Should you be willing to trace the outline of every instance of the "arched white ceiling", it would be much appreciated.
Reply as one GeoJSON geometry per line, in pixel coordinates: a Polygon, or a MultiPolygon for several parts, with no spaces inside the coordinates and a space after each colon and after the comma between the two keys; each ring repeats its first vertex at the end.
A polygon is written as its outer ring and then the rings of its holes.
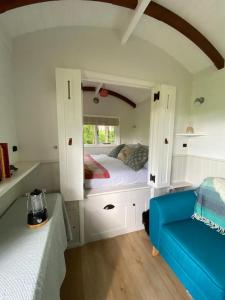
{"type": "MultiPolygon", "coordinates": [[[[0,16],[0,22],[4,26],[6,31],[14,38],[26,33],[49,28],[65,26],[86,26],[103,27],[121,30],[121,33],[127,25],[132,11],[128,9],[105,3],[79,0],[66,0],[62,1],[52,1],[23,7],[12,10],[5,13],[0,16]]],[[[179,62],[191,73],[195,73],[205,69],[213,65],[207,56],[192,42],[174,29],[163,23],[145,15],[144,15],[135,30],[133,34],[152,43],[162,49],[179,62]]],[[[168,8],[182,17],[189,22],[208,38],[221,53],[225,56],[225,41],[224,37],[225,27],[225,0],[191,0],[187,1],[167,0],[157,0],[156,2],[168,8]]],[[[126,45],[120,47],[129,47],[129,40],[126,45]]]]}

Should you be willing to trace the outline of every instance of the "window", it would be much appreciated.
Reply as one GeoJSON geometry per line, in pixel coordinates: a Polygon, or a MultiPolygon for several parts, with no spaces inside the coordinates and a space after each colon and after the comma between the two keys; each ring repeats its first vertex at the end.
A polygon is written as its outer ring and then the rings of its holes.
{"type": "Polygon", "coordinates": [[[83,133],[83,140],[85,145],[108,145],[117,144],[119,141],[119,120],[116,118],[93,116],[85,116],[84,118],[83,133]]]}

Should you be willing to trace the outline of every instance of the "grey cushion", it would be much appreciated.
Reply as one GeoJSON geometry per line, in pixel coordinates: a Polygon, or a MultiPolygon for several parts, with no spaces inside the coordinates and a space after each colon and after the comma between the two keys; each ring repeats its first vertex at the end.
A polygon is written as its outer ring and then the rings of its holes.
{"type": "Polygon", "coordinates": [[[141,145],[141,146],[134,150],[133,154],[127,159],[124,163],[131,168],[136,171],[140,170],[144,165],[148,159],[148,148],[144,146],[141,145]]]}
{"type": "Polygon", "coordinates": [[[111,152],[107,155],[110,157],[112,157],[117,158],[117,157],[119,153],[125,146],[125,144],[122,144],[115,147],[115,148],[111,150],[111,152]]]}

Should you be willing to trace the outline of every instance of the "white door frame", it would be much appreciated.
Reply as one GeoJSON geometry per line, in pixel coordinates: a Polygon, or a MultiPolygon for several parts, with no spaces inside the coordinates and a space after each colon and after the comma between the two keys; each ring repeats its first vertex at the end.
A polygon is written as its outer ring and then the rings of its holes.
{"type": "MultiPolygon", "coordinates": [[[[89,81],[99,83],[105,83],[115,85],[124,86],[143,89],[149,89],[149,92],[155,85],[156,87],[156,83],[135,78],[122,77],[120,76],[109,74],[92,71],[86,70],[81,70],[81,80],[82,82],[89,81]]],[[[81,245],[84,244],[84,203],[83,201],[79,201],[79,205],[80,225],[80,241],[81,245]]]]}
{"type": "Polygon", "coordinates": [[[156,83],[148,81],[136,79],[136,78],[121,77],[116,75],[109,74],[86,70],[81,70],[82,81],[90,81],[100,83],[114,84],[115,85],[132,87],[137,88],[149,89],[153,88],[156,84],[156,83]]]}

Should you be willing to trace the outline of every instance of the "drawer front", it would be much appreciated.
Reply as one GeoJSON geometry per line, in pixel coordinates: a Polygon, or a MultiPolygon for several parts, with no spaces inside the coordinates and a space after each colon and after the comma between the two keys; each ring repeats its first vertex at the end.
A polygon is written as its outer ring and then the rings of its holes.
{"type": "Polygon", "coordinates": [[[150,189],[146,189],[142,190],[133,190],[125,192],[108,194],[93,196],[85,200],[84,201],[84,222],[85,242],[102,239],[132,231],[137,230],[143,229],[142,218],[142,213],[148,209],[150,196],[150,189]]]}
{"type": "Polygon", "coordinates": [[[140,200],[132,201],[132,203],[134,211],[135,220],[134,221],[135,226],[141,226],[142,228],[142,216],[143,212],[147,210],[147,206],[148,200],[144,199],[138,199],[140,200]]]}
{"type": "Polygon", "coordinates": [[[85,222],[85,240],[88,241],[107,238],[108,237],[119,234],[125,230],[131,224],[129,224],[135,216],[130,215],[133,213],[130,209],[126,203],[116,203],[111,201],[106,203],[100,207],[94,208],[85,207],[84,214],[85,222]]]}
{"type": "Polygon", "coordinates": [[[105,194],[102,195],[89,197],[89,198],[85,200],[85,207],[91,209],[101,208],[106,205],[111,203],[114,204],[119,204],[117,205],[125,204],[131,197],[131,192],[125,192],[121,193],[117,193],[105,194]]]}

